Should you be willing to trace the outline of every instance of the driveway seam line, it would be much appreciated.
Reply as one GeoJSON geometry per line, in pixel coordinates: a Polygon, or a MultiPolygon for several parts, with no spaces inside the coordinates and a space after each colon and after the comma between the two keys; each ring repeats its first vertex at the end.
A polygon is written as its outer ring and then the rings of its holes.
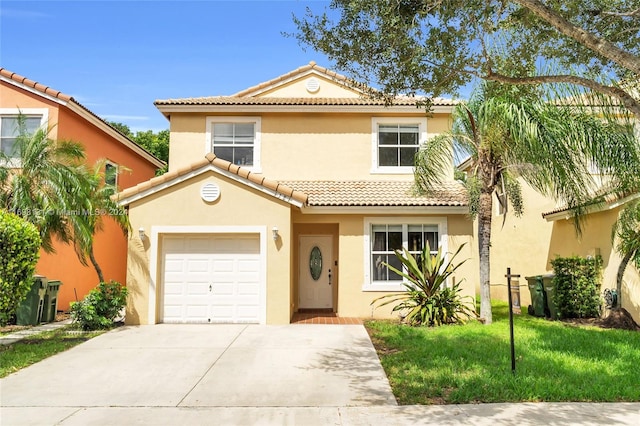
{"type": "Polygon", "coordinates": [[[245,325],[243,329],[237,335],[220,354],[213,362],[207,370],[202,375],[196,382],[192,387],[180,400],[174,407],[180,407],[184,400],[188,397],[204,378],[208,373],[235,342],[244,332],[250,325],[245,325]]]}

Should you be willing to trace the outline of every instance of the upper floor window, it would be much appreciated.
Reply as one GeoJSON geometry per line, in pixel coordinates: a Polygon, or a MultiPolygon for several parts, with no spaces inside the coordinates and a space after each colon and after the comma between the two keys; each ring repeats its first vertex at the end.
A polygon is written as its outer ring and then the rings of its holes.
{"type": "Polygon", "coordinates": [[[207,136],[208,152],[212,152],[218,157],[225,160],[242,167],[247,167],[256,172],[260,172],[260,151],[261,121],[260,117],[207,117],[207,136]]]}
{"type": "Polygon", "coordinates": [[[412,173],[416,154],[420,148],[420,144],[426,140],[426,118],[405,118],[380,117],[372,119],[372,157],[373,161],[372,168],[372,173],[412,173]]]}
{"type": "MultiPolygon", "coordinates": [[[[2,115],[0,118],[0,151],[8,157],[11,158],[18,158],[20,154],[16,143],[21,131],[21,123],[18,115],[2,115]]],[[[42,121],[42,115],[22,115],[22,124],[27,135],[32,135],[40,128],[42,121]]]]}

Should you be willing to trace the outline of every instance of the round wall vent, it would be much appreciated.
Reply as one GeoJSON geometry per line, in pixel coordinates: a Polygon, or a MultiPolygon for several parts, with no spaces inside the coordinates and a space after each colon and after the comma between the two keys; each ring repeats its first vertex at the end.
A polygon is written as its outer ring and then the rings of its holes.
{"type": "Polygon", "coordinates": [[[201,195],[202,199],[206,202],[214,202],[219,198],[220,194],[220,188],[216,184],[212,183],[207,183],[201,187],[201,195]]]}
{"type": "Polygon", "coordinates": [[[320,83],[318,79],[314,78],[309,78],[306,83],[306,87],[307,91],[311,93],[315,93],[319,90],[320,86],[320,83]]]}

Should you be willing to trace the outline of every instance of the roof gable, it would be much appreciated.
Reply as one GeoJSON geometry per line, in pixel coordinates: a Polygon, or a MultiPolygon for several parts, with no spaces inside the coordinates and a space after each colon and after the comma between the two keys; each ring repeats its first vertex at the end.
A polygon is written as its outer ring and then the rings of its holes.
{"type": "Polygon", "coordinates": [[[271,196],[296,206],[301,207],[306,204],[308,198],[306,194],[292,189],[278,182],[267,179],[259,174],[253,173],[247,169],[217,157],[212,153],[208,153],[203,160],[181,169],[161,175],[122,191],[114,196],[119,204],[125,206],[197,176],[208,171],[213,171],[245,185],[259,190],[271,196]]]}
{"type": "Polygon", "coordinates": [[[109,135],[120,143],[136,153],[152,164],[157,167],[161,167],[165,165],[163,161],[157,158],[135,142],[130,139],[113,127],[103,119],[76,101],[73,97],[32,80],[0,67],[0,80],[8,84],[54,102],[60,105],[64,106],[109,135]]]}
{"type": "Polygon", "coordinates": [[[345,76],[318,65],[312,60],[310,63],[295,70],[241,91],[231,96],[234,97],[261,97],[290,98],[294,97],[355,98],[365,93],[345,76]]]}

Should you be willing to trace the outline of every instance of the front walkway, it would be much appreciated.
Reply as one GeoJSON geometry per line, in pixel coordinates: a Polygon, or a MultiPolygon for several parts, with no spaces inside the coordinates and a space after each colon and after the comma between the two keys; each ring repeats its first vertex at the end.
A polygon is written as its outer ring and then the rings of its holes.
{"type": "Polygon", "coordinates": [[[9,334],[0,336],[0,345],[9,345],[21,340],[27,337],[44,332],[54,330],[65,326],[71,323],[71,318],[66,320],[57,322],[47,323],[32,327],[9,334]]]}

